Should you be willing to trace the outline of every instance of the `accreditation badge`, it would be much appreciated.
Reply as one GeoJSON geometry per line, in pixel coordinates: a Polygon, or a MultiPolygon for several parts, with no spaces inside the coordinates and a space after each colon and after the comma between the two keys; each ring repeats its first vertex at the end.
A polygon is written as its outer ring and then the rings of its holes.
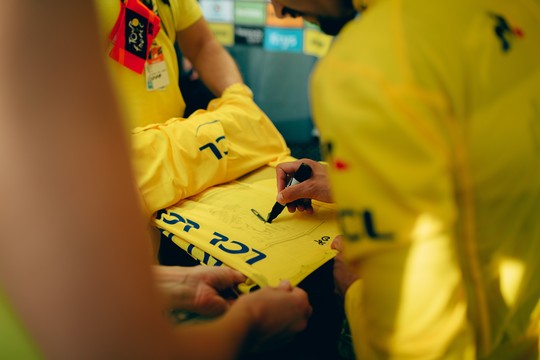
{"type": "Polygon", "coordinates": [[[162,90],[169,85],[169,78],[166,63],[163,54],[161,46],[153,46],[150,51],[145,67],[146,81],[148,91],[162,90]]]}
{"type": "Polygon", "coordinates": [[[109,56],[128,68],[140,74],[143,72],[150,49],[152,43],[160,29],[160,19],[155,13],[138,0],[125,0],[121,5],[121,9],[117,20],[109,36],[114,46],[110,51],[109,56]]]}

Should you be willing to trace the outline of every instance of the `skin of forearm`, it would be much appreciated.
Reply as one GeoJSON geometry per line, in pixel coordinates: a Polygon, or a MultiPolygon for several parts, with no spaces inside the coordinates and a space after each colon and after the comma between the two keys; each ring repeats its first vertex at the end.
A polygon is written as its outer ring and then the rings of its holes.
{"type": "Polygon", "coordinates": [[[236,83],[243,83],[243,79],[237,66],[230,54],[214,39],[205,43],[200,50],[196,58],[190,59],[194,67],[199,73],[204,83],[212,92],[215,96],[220,96],[226,88],[236,83]]]}
{"type": "Polygon", "coordinates": [[[177,326],[175,330],[174,338],[171,338],[171,349],[175,349],[183,354],[190,354],[190,359],[197,360],[215,360],[213,359],[231,360],[236,359],[243,350],[247,343],[249,334],[254,321],[244,307],[239,308],[233,308],[223,316],[213,321],[203,322],[197,324],[189,323],[177,326]],[[213,346],[207,346],[210,342],[213,346]]]}

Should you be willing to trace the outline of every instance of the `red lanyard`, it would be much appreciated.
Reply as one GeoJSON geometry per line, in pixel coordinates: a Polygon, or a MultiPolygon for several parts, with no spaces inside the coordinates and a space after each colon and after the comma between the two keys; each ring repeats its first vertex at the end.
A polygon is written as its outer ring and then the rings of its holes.
{"type": "Polygon", "coordinates": [[[126,0],[121,3],[121,9],[117,20],[109,36],[114,45],[109,54],[110,57],[139,74],[143,72],[145,63],[149,53],[152,42],[157,35],[160,29],[160,19],[153,11],[141,3],[140,0],[126,0]]]}

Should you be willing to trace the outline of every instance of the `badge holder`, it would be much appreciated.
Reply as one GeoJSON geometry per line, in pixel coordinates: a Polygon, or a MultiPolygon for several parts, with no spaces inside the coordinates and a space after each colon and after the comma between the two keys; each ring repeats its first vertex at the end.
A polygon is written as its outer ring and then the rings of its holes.
{"type": "Polygon", "coordinates": [[[134,71],[141,74],[145,68],[152,44],[160,29],[160,20],[157,15],[138,0],[127,0],[121,3],[121,8],[119,16],[108,38],[113,42],[113,47],[108,55],[121,64],[134,71]]]}

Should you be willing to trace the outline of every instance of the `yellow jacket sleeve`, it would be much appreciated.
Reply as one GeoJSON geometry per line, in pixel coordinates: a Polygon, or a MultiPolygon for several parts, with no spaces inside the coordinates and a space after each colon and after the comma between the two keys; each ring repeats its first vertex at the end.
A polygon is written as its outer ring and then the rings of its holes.
{"type": "Polygon", "coordinates": [[[251,90],[243,84],[235,84],[228,88],[221,97],[214,100],[210,103],[207,110],[199,110],[187,118],[174,118],[162,124],[156,124],[132,130],[132,159],[136,181],[142,197],[148,215],[174,204],[182,199],[198,193],[211,186],[232,180],[261,166],[288,156],[290,153],[283,138],[271,121],[254,102],[251,90]]]}

